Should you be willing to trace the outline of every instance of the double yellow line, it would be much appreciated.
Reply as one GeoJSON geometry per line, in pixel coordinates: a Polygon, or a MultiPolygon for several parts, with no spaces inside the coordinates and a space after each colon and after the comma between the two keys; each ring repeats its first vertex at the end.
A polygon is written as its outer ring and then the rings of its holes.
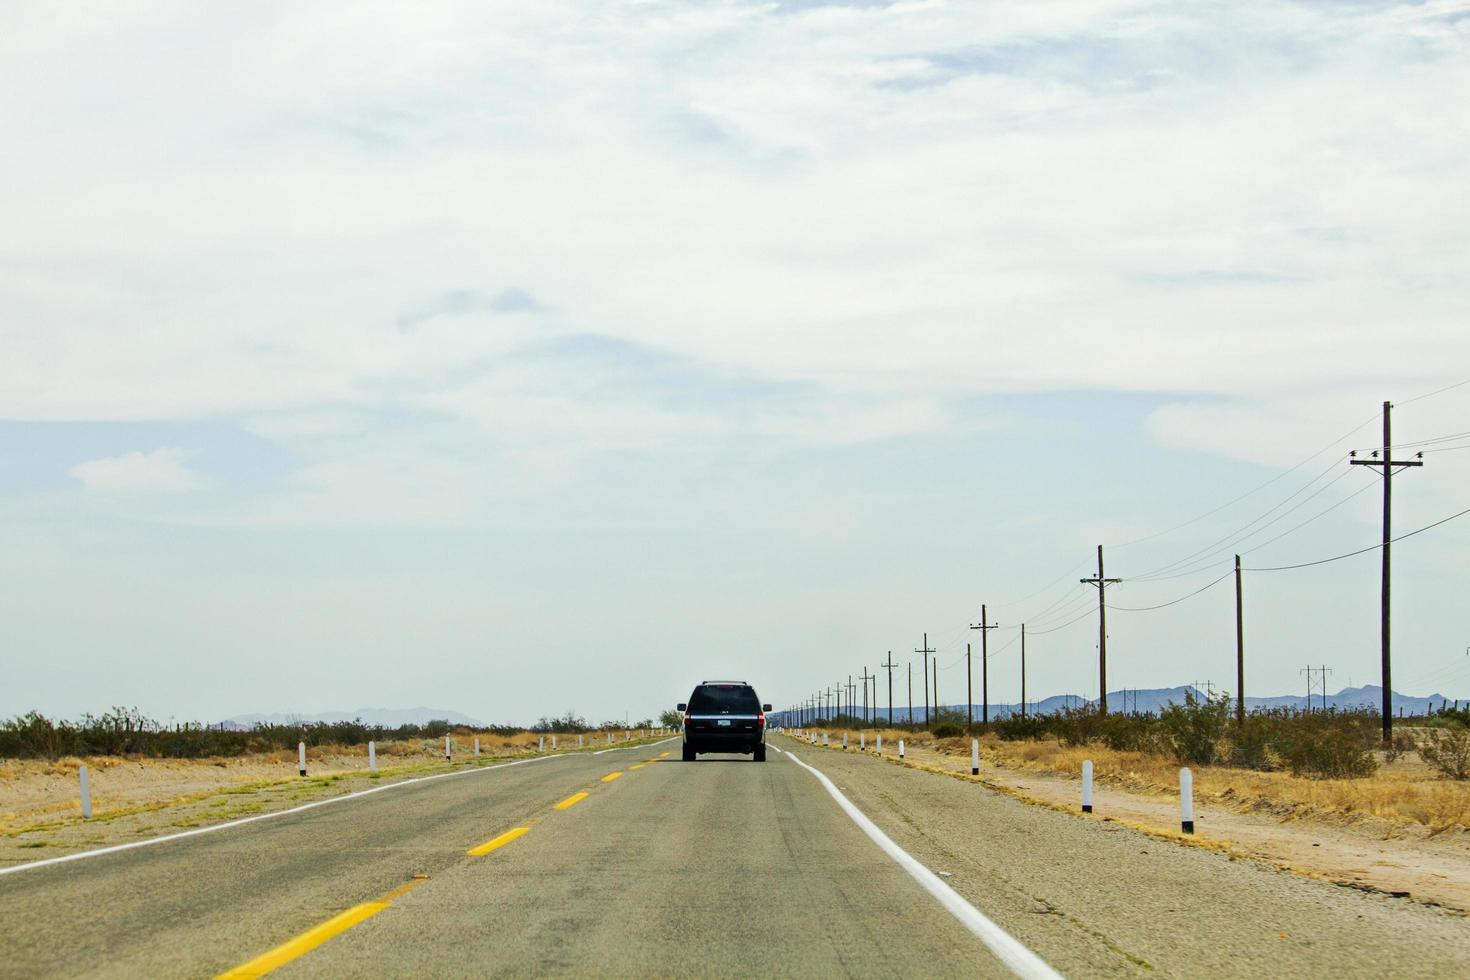
{"type": "MultiPolygon", "coordinates": [[[[416,875],[414,879],[374,901],[358,904],[314,927],[260,956],[219,975],[217,980],[255,980],[309,952],[327,941],[390,907],[391,901],[427,881],[427,875],[416,875]]],[[[530,832],[532,820],[527,825],[515,827],[465,852],[473,857],[486,856],[530,832]]],[[[566,810],[590,796],[588,791],[580,791],[554,804],[553,810],[566,810]]],[[[601,782],[611,782],[624,775],[620,770],[601,777],[601,782]]],[[[629,768],[636,769],[669,756],[667,751],[654,758],[629,768]]]]}

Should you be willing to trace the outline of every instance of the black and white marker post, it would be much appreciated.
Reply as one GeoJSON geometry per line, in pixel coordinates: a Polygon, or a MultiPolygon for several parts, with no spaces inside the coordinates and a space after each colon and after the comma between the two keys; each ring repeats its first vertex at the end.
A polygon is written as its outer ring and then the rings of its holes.
{"type": "Polygon", "coordinates": [[[1085,760],[1082,765],[1082,813],[1093,813],[1093,761],[1085,760]]]}
{"type": "Polygon", "coordinates": [[[1183,833],[1192,835],[1194,831],[1194,812],[1192,796],[1192,774],[1190,769],[1186,767],[1180,769],[1180,790],[1181,828],[1183,833]]]}
{"type": "Polygon", "coordinates": [[[972,739],[972,776],[978,776],[979,772],[979,750],[978,739],[972,739]]]}
{"type": "Polygon", "coordinates": [[[444,754],[447,761],[451,758],[451,744],[450,737],[446,735],[445,737],[444,750],[444,754]]]}
{"type": "Polygon", "coordinates": [[[905,756],[905,743],[903,739],[900,739],[898,745],[898,754],[900,759],[903,759],[905,756]]]}
{"type": "Polygon", "coordinates": [[[376,759],[375,742],[371,740],[368,744],[368,760],[370,772],[376,772],[377,768],[376,763],[376,759]]]}
{"type": "Polygon", "coordinates": [[[304,741],[298,743],[299,769],[299,773],[303,778],[306,774],[306,753],[304,741]]]}

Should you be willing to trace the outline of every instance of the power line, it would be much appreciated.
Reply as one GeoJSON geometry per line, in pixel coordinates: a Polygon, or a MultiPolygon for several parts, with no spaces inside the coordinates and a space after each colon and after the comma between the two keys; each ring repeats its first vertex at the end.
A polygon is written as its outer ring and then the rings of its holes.
{"type": "Polygon", "coordinates": [[[1270,486],[1300,469],[1334,447],[1350,438],[1363,428],[1378,418],[1377,413],[1370,417],[1283,472],[1277,474],[1250,490],[1196,517],[1168,529],[1118,544],[1109,546],[1116,549],[1148,541],[1174,532],[1220,512],[1270,486]]]}
{"type": "Polygon", "coordinates": [[[1092,616],[1092,611],[1089,607],[1089,609],[1076,618],[1069,621],[1059,626],[1046,630],[1034,630],[1030,631],[1030,635],[1034,636],[1045,635],[1059,631],[1092,616]]]}
{"type": "Polygon", "coordinates": [[[1419,395],[1397,403],[1399,407],[1421,400],[1429,398],[1466,385],[1470,385],[1470,378],[1462,381],[1419,395]]]}
{"type": "MultiPolygon", "coordinates": [[[[1380,543],[1351,552],[1315,561],[1283,566],[1245,568],[1244,571],[1258,572],[1288,570],[1310,567],[1337,561],[1381,549],[1384,543],[1380,543]]],[[[1390,539],[1390,544],[1409,538],[1470,513],[1470,507],[1433,523],[1396,537],[1390,539]]]]}
{"type": "Polygon", "coordinates": [[[1234,568],[1208,584],[1184,596],[1161,604],[1145,607],[1124,607],[1108,604],[1107,609],[1125,611],[1150,611],[1168,607],[1198,595],[1234,574],[1234,568]]]}

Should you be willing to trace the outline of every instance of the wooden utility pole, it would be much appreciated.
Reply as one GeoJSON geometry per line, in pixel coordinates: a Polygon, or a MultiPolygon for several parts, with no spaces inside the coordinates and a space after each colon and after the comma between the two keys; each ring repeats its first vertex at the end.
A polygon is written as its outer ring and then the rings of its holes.
{"type": "Polygon", "coordinates": [[[876,676],[868,674],[864,665],[862,678],[863,680],[863,693],[864,719],[866,724],[872,725],[872,718],[876,692],[874,689],[874,698],[870,701],[869,694],[869,681],[876,681],[876,676]]]}
{"type": "Polygon", "coordinates": [[[980,624],[972,624],[969,628],[980,630],[982,639],[982,722],[988,724],[988,632],[992,629],[997,628],[996,624],[990,624],[988,621],[986,605],[982,603],[982,615],[980,624]]]}
{"type": "Polygon", "coordinates": [[[967,715],[967,733],[969,728],[973,726],[973,687],[971,663],[971,643],[967,642],[966,647],[967,715]]]}
{"type": "Polygon", "coordinates": [[[917,649],[913,652],[921,652],[924,656],[923,667],[925,706],[924,723],[927,728],[929,721],[929,687],[928,660],[929,654],[937,652],[927,646],[927,633],[923,633],[924,640],[922,649],[917,649]]]}
{"type": "MultiPolygon", "coordinates": [[[[1383,404],[1383,416],[1382,457],[1376,449],[1369,459],[1350,458],[1350,465],[1381,466],[1383,485],[1381,564],[1381,620],[1380,627],[1382,687],[1383,691],[1382,738],[1385,745],[1390,744],[1392,731],[1391,682],[1391,632],[1390,628],[1391,598],[1390,586],[1391,576],[1390,552],[1391,540],[1391,480],[1394,467],[1422,466],[1422,452],[1413,460],[1391,460],[1391,403],[1386,400],[1383,404]]],[[[1356,450],[1349,457],[1356,457],[1356,450]]]]}
{"type": "Polygon", "coordinates": [[[890,727],[894,724],[893,713],[893,688],[892,671],[896,664],[892,660],[892,651],[889,649],[887,662],[879,665],[887,669],[888,685],[888,704],[889,710],[887,722],[890,727]]]}
{"type": "Polygon", "coordinates": [[[852,679],[852,675],[849,674],[847,687],[848,701],[848,711],[850,716],[857,717],[855,705],[855,686],[852,679]]]}
{"type": "Polygon", "coordinates": [[[1237,707],[1236,712],[1238,725],[1243,725],[1245,720],[1243,610],[1241,560],[1238,554],[1234,556],[1236,641],[1237,651],[1237,707]]]}
{"type": "Polygon", "coordinates": [[[912,699],[912,662],[908,662],[908,703],[906,723],[911,726],[913,725],[912,699]]]}
{"type": "Polygon", "coordinates": [[[934,717],[936,724],[939,717],[939,698],[937,684],[937,676],[938,666],[937,657],[932,661],[933,681],[934,717]]]}
{"type": "Polygon", "coordinates": [[[1097,547],[1098,569],[1096,577],[1080,579],[1081,583],[1094,585],[1098,588],[1099,604],[1099,663],[1100,685],[1099,712],[1103,715],[1107,715],[1106,648],[1106,639],[1105,592],[1107,585],[1119,583],[1121,578],[1104,578],[1103,547],[1100,543],[1097,547]]]}
{"type": "Polygon", "coordinates": [[[1024,623],[1022,623],[1020,636],[1021,644],[1021,698],[1022,716],[1025,717],[1027,712],[1026,695],[1026,628],[1024,623]]]}

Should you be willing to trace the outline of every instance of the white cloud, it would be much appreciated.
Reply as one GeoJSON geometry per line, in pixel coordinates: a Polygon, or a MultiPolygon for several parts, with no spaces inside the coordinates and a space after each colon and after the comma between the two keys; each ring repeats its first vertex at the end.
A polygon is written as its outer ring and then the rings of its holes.
{"type": "Polygon", "coordinates": [[[137,451],[80,463],[69,469],[68,474],[81,482],[89,492],[108,495],[179,494],[204,489],[211,484],[206,477],[185,465],[186,453],[180,448],[161,448],[146,453],[137,451]]]}
{"type": "MultiPolygon", "coordinates": [[[[1454,2],[1392,8],[1247,2],[1191,8],[1151,0],[790,7],[760,2],[612,4],[548,0],[520,10],[448,4],[429,12],[354,3],[248,12],[74,13],[34,6],[7,36],[0,88],[20,105],[0,177],[13,191],[0,204],[12,244],[0,258],[0,299],[11,314],[0,331],[0,417],[28,419],[176,419],[247,414],[256,431],[300,445],[308,432],[425,407],[528,447],[669,449],[754,428],[778,440],[826,443],[954,427],[943,400],[993,392],[1078,390],[1173,391],[1241,399],[1237,439],[1274,458],[1297,436],[1270,419],[1334,420],[1347,403],[1431,387],[1422,365],[1470,364],[1470,286],[1460,272],[1470,255],[1470,108],[1470,42],[1454,2]],[[637,395],[610,399],[581,366],[546,370],[529,385],[516,355],[528,345],[570,333],[599,333],[733,376],[812,389],[811,402],[754,416],[637,395]],[[419,320],[442,296],[534,296],[515,312],[468,304],[419,320]],[[96,101],[95,77],[114,79],[106,104],[96,101]]],[[[1181,442],[1199,427],[1158,421],[1181,442]]],[[[332,462],[307,449],[306,467],[332,462]]]]}

